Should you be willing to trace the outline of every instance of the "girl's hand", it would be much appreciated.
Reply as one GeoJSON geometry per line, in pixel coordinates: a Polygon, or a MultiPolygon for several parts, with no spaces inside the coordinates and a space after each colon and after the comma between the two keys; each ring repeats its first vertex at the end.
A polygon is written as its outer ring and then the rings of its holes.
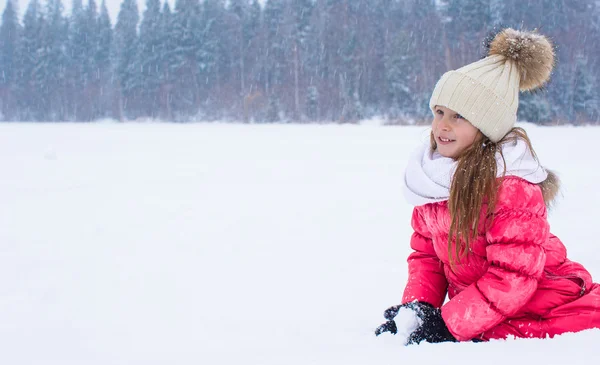
{"type": "Polygon", "coordinates": [[[389,332],[394,335],[397,334],[397,328],[396,324],[394,320],[388,320],[388,321],[382,324],[378,327],[377,327],[375,331],[375,335],[378,336],[383,333],[385,332],[389,332]]]}
{"type": "Polygon", "coordinates": [[[388,321],[376,328],[375,333],[378,337],[381,333],[389,332],[394,335],[398,333],[398,329],[394,319],[402,307],[411,310],[415,314],[418,319],[418,324],[416,328],[408,333],[408,337],[405,344],[418,344],[423,341],[432,343],[445,342],[449,341],[456,342],[456,340],[448,330],[444,322],[439,308],[435,308],[428,303],[422,302],[412,302],[401,305],[393,306],[384,311],[384,316],[388,321]]]}
{"type": "Polygon", "coordinates": [[[441,310],[423,302],[411,303],[413,310],[417,313],[418,317],[422,320],[422,324],[414,331],[409,336],[406,345],[417,344],[423,341],[431,343],[448,342],[455,342],[457,341],[448,329],[441,315],[441,310]]]}

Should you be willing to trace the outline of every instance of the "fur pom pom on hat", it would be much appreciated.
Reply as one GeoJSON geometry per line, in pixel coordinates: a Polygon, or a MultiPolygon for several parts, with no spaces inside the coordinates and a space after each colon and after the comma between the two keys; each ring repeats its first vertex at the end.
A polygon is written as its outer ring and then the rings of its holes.
{"type": "Polygon", "coordinates": [[[519,100],[519,91],[531,91],[544,85],[549,79],[554,66],[554,49],[550,41],[544,36],[536,32],[518,31],[507,27],[496,35],[490,45],[488,56],[480,60],[444,74],[437,83],[430,100],[430,108],[434,111],[436,105],[444,106],[460,114],[495,143],[501,140],[516,123],[519,100]]]}

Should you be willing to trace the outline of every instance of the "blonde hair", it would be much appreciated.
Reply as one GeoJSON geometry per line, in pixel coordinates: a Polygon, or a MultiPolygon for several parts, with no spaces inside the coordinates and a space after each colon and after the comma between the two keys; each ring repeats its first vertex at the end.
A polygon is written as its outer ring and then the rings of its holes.
{"type": "MultiPolygon", "coordinates": [[[[502,150],[502,145],[510,142],[514,143],[520,139],[525,141],[533,156],[537,161],[537,156],[534,151],[530,140],[525,130],[519,127],[514,127],[499,141],[495,143],[479,131],[474,143],[465,150],[456,158],[457,166],[451,184],[448,205],[451,221],[448,239],[448,254],[450,265],[453,266],[469,253],[472,240],[477,237],[482,217],[483,217],[488,229],[493,220],[493,214],[496,204],[497,193],[506,171],[506,163],[502,150]],[[498,166],[496,158],[498,153],[503,163],[503,170],[498,179],[498,166]],[[486,204],[485,215],[482,216],[482,207],[486,204]]],[[[432,133],[430,140],[430,146],[432,151],[438,148],[432,133]]]]}

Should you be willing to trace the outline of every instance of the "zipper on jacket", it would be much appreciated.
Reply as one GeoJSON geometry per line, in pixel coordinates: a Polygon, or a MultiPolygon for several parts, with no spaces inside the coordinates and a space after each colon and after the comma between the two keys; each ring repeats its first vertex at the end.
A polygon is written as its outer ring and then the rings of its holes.
{"type": "Polygon", "coordinates": [[[546,277],[546,278],[550,280],[554,280],[565,279],[573,281],[577,280],[577,281],[581,283],[579,284],[581,288],[579,295],[580,297],[584,295],[586,291],[586,285],[585,280],[578,276],[574,275],[558,275],[552,274],[546,271],[544,272],[546,277]]]}

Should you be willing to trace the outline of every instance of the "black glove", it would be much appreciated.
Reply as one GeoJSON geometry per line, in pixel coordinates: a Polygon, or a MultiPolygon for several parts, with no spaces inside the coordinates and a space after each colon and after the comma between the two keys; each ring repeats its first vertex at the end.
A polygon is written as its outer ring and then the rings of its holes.
{"type": "Polygon", "coordinates": [[[383,333],[385,332],[389,332],[394,335],[397,334],[397,327],[395,321],[391,320],[390,320],[386,322],[377,327],[375,331],[376,336],[378,336],[383,333]]]}
{"type": "Polygon", "coordinates": [[[410,335],[406,344],[418,344],[423,341],[433,343],[450,341],[455,342],[457,341],[451,334],[447,328],[441,316],[441,312],[439,308],[435,308],[430,304],[423,302],[412,302],[401,305],[393,306],[384,311],[384,316],[388,321],[379,326],[374,332],[377,336],[385,332],[389,332],[393,334],[397,334],[397,326],[393,319],[395,318],[401,308],[408,308],[413,310],[421,320],[422,324],[414,331],[410,335]]]}
{"type": "Polygon", "coordinates": [[[425,302],[415,302],[410,304],[409,308],[413,309],[422,321],[422,324],[414,331],[410,335],[407,341],[407,345],[412,344],[418,344],[423,341],[431,343],[448,342],[455,342],[457,341],[449,331],[441,315],[441,310],[425,302]]]}
{"type": "Polygon", "coordinates": [[[393,306],[389,308],[384,311],[384,318],[388,320],[388,321],[382,324],[375,329],[375,335],[378,336],[385,332],[389,332],[393,334],[397,334],[397,327],[394,319],[398,313],[399,309],[407,305],[396,305],[398,306],[393,306]]]}

